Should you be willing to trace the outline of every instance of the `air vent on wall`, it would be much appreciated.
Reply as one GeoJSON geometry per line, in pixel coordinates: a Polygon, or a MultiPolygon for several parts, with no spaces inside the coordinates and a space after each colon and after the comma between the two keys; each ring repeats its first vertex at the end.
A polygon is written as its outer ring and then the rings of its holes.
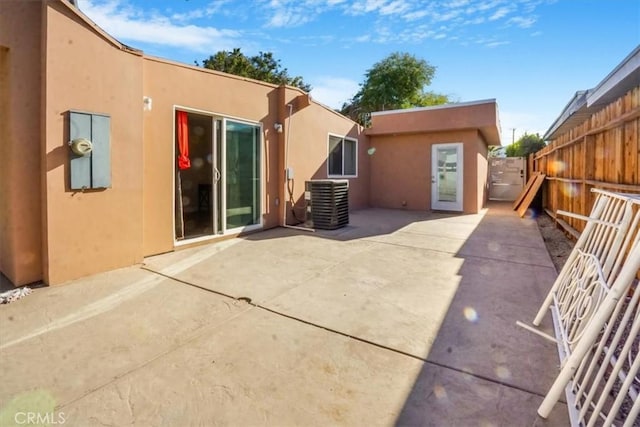
{"type": "Polygon", "coordinates": [[[348,180],[313,180],[305,182],[305,197],[307,200],[307,221],[312,223],[313,228],[330,230],[340,228],[346,226],[349,222],[348,188],[349,184],[348,180]]]}

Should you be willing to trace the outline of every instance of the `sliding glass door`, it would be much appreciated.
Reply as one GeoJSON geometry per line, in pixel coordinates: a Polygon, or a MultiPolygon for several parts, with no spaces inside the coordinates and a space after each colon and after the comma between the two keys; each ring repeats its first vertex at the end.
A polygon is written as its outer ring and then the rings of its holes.
{"type": "Polygon", "coordinates": [[[177,241],[234,233],[261,226],[261,128],[258,124],[197,113],[177,111],[176,128],[182,130],[182,137],[177,131],[176,142],[176,152],[180,161],[176,163],[175,226],[175,237],[177,241]]]}
{"type": "Polygon", "coordinates": [[[225,137],[224,149],[225,165],[224,181],[225,205],[224,211],[225,225],[226,230],[232,230],[260,224],[261,207],[260,202],[261,187],[260,182],[260,128],[256,125],[224,119],[225,137]]]}

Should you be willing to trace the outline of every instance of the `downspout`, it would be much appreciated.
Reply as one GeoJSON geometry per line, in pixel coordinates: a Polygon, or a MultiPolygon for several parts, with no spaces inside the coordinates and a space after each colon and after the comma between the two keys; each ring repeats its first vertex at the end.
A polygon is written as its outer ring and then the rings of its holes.
{"type": "MultiPolygon", "coordinates": [[[[289,167],[288,159],[289,157],[289,141],[291,124],[291,120],[293,107],[292,103],[285,104],[288,108],[288,118],[286,134],[285,141],[284,140],[285,148],[285,154],[284,162],[285,164],[283,185],[284,184],[284,194],[286,195],[288,191],[288,183],[289,179],[287,175],[287,171],[289,167]]],[[[297,226],[291,225],[287,225],[287,203],[284,199],[282,203],[283,209],[283,227],[288,228],[306,231],[314,232],[315,230],[311,228],[297,226]]],[[[293,206],[291,208],[293,211],[293,206]]]]}

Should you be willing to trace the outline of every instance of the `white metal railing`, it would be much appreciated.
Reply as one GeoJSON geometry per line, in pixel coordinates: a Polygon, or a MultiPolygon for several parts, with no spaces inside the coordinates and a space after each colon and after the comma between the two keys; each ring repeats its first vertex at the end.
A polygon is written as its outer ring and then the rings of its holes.
{"type": "Polygon", "coordinates": [[[627,427],[639,425],[640,401],[638,397],[640,390],[640,353],[638,336],[640,328],[640,289],[633,286],[640,269],[640,195],[614,193],[602,190],[592,190],[599,194],[589,217],[558,211],[558,214],[587,220],[585,228],[533,322],[538,327],[547,310],[551,310],[556,338],[548,337],[557,343],[561,364],[560,372],[538,411],[541,416],[546,418],[564,391],[566,395],[571,422],[573,426],[620,425],[627,427]]]}

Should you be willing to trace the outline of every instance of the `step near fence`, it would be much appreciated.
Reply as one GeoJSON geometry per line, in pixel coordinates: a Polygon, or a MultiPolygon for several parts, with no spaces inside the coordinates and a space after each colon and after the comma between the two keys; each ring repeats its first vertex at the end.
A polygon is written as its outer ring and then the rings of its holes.
{"type": "Polygon", "coordinates": [[[553,285],[531,326],[518,322],[521,326],[557,343],[561,370],[538,410],[538,415],[546,418],[565,391],[571,426],[640,426],[640,314],[640,287],[637,282],[640,272],[640,194],[625,194],[593,189],[596,199],[589,217],[558,210],[557,214],[587,221],[586,225],[569,257],[553,285]],[[550,309],[552,315],[555,337],[546,334],[536,328],[550,309]]]}

